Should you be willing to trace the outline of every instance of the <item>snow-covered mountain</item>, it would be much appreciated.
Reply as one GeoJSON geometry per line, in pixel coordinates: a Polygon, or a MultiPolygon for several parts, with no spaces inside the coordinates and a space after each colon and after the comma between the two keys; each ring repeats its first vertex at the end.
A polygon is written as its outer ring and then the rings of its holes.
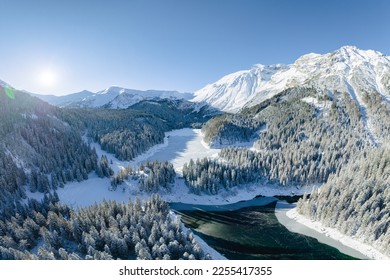
{"type": "Polygon", "coordinates": [[[110,87],[102,91],[95,93],[88,91],[84,91],[64,96],[44,95],[34,95],[49,103],[61,107],[83,107],[94,108],[103,107],[117,109],[122,108],[126,108],[139,102],[144,100],[161,99],[165,98],[174,99],[184,99],[188,100],[193,98],[193,94],[189,93],[182,93],[175,91],[168,91],[150,90],[144,91],[131,89],[127,89],[119,87],[110,87]]]}
{"type": "Polygon", "coordinates": [[[0,80],[0,87],[4,87],[2,88],[6,87],[9,87],[9,84],[5,83],[4,81],[0,80]]]}
{"type": "Polygon", "coordinates": [[[367,93],[377,93],[390,102],[390,57],[374,50],[361,50],[352,46],[345,46],[331,53],[322,55],[312,53],[302,56],[292,64],[288,65],[277,64],[268,66],[262,65],[256,65],[251,69],[230,74],[211,84],[195,92],[194,102],[205,102],[212,106],[227,112],[237,112],[242,108],[258,104],[286,89],[298,86],[306,86],[328,91],[348,92],[353,99],[362,104],[362,94],[367,93]]]}
{"type": "Polygon", "coordinates": [[[76,102],[79,102],[84,99],[94,95],[94,93],[85,90],[81,92],[68,95],[61,96],[49,95],[30,94],[37,97],[47,102],[47,103],[61,107],[65,107],[72,104],[76,102]]]}

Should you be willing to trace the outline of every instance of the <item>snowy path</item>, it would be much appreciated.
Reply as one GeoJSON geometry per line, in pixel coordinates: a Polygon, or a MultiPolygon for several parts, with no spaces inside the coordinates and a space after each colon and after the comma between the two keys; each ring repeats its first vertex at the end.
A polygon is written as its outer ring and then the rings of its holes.
{"type": "Polygon", "coordinates": [[[378,139],[373,132],[373,129],[372,124],[370,120],[367,115],[367,109],[360,97],[361,96],[357,95],[355,90],[352,85],[347,82],[346,82],[349,93],[352,99],[358,104],[360,113],[363,119],[364,125],[365,127],[371,142],[376,147],[380,145],[380,143],[378,139]]]}

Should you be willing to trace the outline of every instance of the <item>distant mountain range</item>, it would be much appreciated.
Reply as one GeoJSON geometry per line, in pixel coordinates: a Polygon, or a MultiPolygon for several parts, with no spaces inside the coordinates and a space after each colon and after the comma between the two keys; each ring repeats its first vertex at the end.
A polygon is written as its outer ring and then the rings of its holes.
{"type": "MultiPolygon", "coordinates": [[[[374,50],[361,50],[353,46],[345,46],[333,52],[321,55],[312,53],[301,56],[291,65],[276,64],[267,66],[258,64],[251,69],[236,72],[223,77],[219,80],[202,88],[194,93],[182,93],[175,91],[151,90],[144,91],[113,86],[101,91],[94,93],[86,90],[81,92],[63,96],[31,94],[53,105],[61,107],[73,107],[96,108],[100,107],[116,109],[127,108],[141,101],[157,99],[182,99],[198,103],[207,104],[222,111],[234,113],[242,109],[256,105],[287,89],[297,87],[306,87],[328,92],[330,96],[334,91],[347,93],[362,106],[366,106],[362,100],[364,94],[377,94],[390,103],[390,57],[374,50]]],[[[0,81],[0,85],[8,85],[0,81]]]]}
{"type": "Polygon", "coordinates": [[[289,88],[299,87],[310,87],[331,93],[335,91],[347,93],[361,105],[363,94],[379,94],[390,102],[390,57],[373,50],[363,50],[350,46],[345,46],[331,53],[322,55],[313,53],[302,56],[292,64],[288,65],[277,64],[268,66],[262,65],[255,65],[251,70],[245,70],[230,74],[211,84],[195,92],[195,98],[191,101],[200,102],[205,102],[214,107],[227,112],[236,112],[245,107],[251,107],[264,101],[289,88]]]}
{"type": "Polygon", "coordinates": [[[193,94],[189,93],[182,93],[175,91],[169,91],[149,90],[145,91],[115,87],[110,87],[106,89],[95,93],[85,90],[81,92],[63,96],[45,95],[39,95],[35,94],[35,96],[53,105],[61,107],[72,107],[93,108],[106,107],[104,108],[120,109],[127,108],[141,101],[148,100],[152,100],[157,98],[162,99],[168,98],[169,99],[183,99],[188,100],[193,98],[193,94]]]}

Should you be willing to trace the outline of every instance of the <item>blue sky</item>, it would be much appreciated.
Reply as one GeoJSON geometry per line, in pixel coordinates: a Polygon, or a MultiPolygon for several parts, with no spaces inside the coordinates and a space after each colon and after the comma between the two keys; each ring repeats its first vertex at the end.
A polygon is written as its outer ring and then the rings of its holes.
{"type": "Polygon", "coordinates": [[[160,89],[192,92],[232,72],[250,68],[255,64],[293,63],[298,57],[309,52],[324,53],[332,52],[344,45],[355,45],[362,49],[373,49],[390,55],[390,1],[384,0],[357,1],[349,0],[294,0],[120,0],[92,1],[84,0],[51,1],[47,0],[0,0],[0,79],[17,88],[37,93],[62,95],[85,90],[98,91],[113,85],[137,89],[160,89]]]}

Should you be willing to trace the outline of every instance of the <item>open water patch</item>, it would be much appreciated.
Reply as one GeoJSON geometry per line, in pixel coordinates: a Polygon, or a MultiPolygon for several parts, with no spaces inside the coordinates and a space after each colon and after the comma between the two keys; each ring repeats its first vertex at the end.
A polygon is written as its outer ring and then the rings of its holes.
{"type": "Polygon", "coordinates": [[[183,223],[190,228],[206,242],[210,246],[229,259],[265,259],[269,260],[278,259],[303,259],[301,260],[322,259],[329,260],[356,259],[353,257],[342,253],[337,249],[331,246],[321,243],[316,239],[302,234],[291,232],[279,222],[275,215],[275,206],[278,200],[276,197],[258,197],[252,200],[239,202],[226,205],[200,205],[177,203],[171,203],[171,207],[176,213],[180,215],[183,223]]]}

